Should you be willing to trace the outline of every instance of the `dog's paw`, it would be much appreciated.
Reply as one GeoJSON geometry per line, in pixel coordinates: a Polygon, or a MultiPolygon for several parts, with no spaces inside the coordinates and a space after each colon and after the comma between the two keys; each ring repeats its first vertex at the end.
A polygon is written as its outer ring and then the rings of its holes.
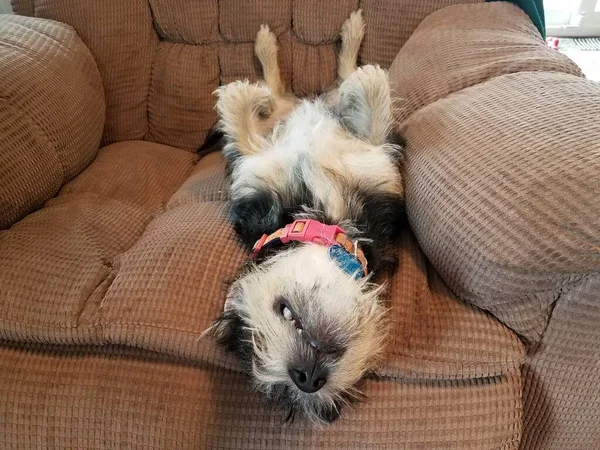
{"type": "Polygon", "coordinates": [[[371,87],[375,87],[380,88],[389,89],[389,77],[387,71],[383,69],[378,65],[366,65],[357,69],[354,75],[359,83],[363,85],[367,85],[371,87]]]}
{"type": "Polygon", "coordinates": [[[359,68],[348,77],[342,84],[339,89],[342,100],[352,98],[362,101],[374,108],[376,107],[379,101],[390,95],[389,77],[387,71],[376,65],[366,65],[359,68]]]}
{"type": "Polygon", "coordinates": [[[222,116],[238,116],[238,119],[246,118],[255,113],[260,117],[268,117],[272,112],[271,92],[269,88],[263,85],[256,83],[251,83],[247,80],[243,81],[235,81],[219,88],[214,92],[218,97],[216,108],[218,112],[222,116]]]}
{"type": "Polygon", "coordinates": [[[271,31],[268,25],[262,24],[256,36],[255,47],[255,52],[259,58],[263,55],[267,57],[274,55],[276,55],[278,47],[276,35],[271,31]]]}
{"type": "Polygon", "coordinates": [[[377,65],[368,65],[359,68],[354,72],[341,84],[339,89],[340,99],[340,110],[347,124],[357,135],[375,145],[381,145],[385,143],[392,123],[392,112],[393,108],[388,73],[377,65]]]}
{"type": "Polygon", "coordinates": [[[365,27],[361,8],[359,10],[352,12],[349,18],[344,22],[342,26],[340,35],[341,35],[342,42],[349,44],[349,43],[354,42],[359,44],[362,40],[364,35],[364,31],[365,27]]]}

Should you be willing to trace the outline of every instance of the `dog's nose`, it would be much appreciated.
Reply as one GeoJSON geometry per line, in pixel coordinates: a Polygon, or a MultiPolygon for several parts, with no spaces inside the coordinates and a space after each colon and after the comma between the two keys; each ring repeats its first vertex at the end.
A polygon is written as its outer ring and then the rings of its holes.
{"type": "Polygon", "coordinates": [[[323,369],[319,368],[317,364],[310,365],[302,365],[291,367],[289,370],[289,374],[292,380],[297,387],[304,392],[309,393],[314,393],[321,389],[327,383],[327,371],[323,369]]]}

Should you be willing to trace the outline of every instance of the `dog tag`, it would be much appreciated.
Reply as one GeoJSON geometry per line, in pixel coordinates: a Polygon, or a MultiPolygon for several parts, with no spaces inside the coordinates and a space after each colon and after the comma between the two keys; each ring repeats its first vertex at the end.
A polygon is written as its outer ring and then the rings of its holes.
{"type": "Polygon", "coordinates": [[[342,270],[356,279],[362,278],[364,274],[361,263],[352,255],[347,252],[344,248],[339,245],[334,245],[329,248],[329,255],[331,259],[335,261],[342,270]]]}

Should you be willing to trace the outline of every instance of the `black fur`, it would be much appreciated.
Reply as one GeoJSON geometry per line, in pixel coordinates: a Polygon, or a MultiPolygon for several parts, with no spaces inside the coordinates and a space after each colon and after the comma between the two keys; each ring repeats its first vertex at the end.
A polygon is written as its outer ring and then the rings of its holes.
{"type": "Polygon", "coordinates": [[[315,206],[314,197],[306,185],[303,179],[298,175],[300,187],[295,190],[283,193],[283,196],[275,192],[255,188],[252,195],[232,201],[231,217],[235,230],[244,245],[250,249],[263,234],[270,234],[294,220],[294,215],[302,210],[303,205],[315,206]]]}
{"type": "Polygon", "coordinates": [[[358,194],[361,198],[362,210],[356,221],[357,226],[369,240],[363,247],[371,271],[380,274],[390,274],[394,272],[398,264],[397,244],[402,229],[405,225],[405,214],[403,198],[399,195],[366,191],[358,194]]]}
{"type": "Polygon", "coordinates": [[[234,352],[246,367],[251,367],[252,359],[254,355],[251,340],[251,333],[245,325],[241,316],[234,310],[226,310],[215,321],[213,331],[218,343],[224,347],[228,351],[234,352]]]}
{"type": "MultiPolygon", "coordinates": [[[[271,403],[288,411],[284,419],[284,423],[293,423],[297,415],[301,413],[296,404],[291,401],[290,388],[285,385],[275,385],[268,399],[271,403]]],[[[331,423],[339,418],[342,407],[342,402],[336,402],[335,406],[331,406],[325,409],[320,410],[318,415],[320,419],[326,422],[331,423]]],[[[353,401],[349,397],[346,401],[353,401]]]]}
{"type": "MultiPolygon", "coordinates": [[[[351,208],[349,220],[359,230],[359,235],[350,235],[351,239],[362,238],[361,247],[368,261],[370,271],[384,275],[392,275],[397,265],[397,243],[402,229],[406,224],[403,198],[399,195],[378,192],[373,189],[354,187],[347,190],[346,196],[355,207],[351,208]]],[[[304,210],[304,206],[310,208],[310,217],[328,225],[338,224],[320,211],[314,202],[297,203],[293,207],[290,202],[284,207],[280,198],[270,193],[257,191],[255,196],[245,198],[234,202],[232,209],[232,217],[235,229],[243,243],[250,249],[263,234],[269,234],[293,221],[293,215],[304,210]]],[[[280,250],[291,248],[289,244],[285,246],[274,246],[261,252],[256,262],[259,263],[280,250]]],[[[301,196],[303,201],[313,197],[308,191],[301,196]]]]}
{"type": "Polygon", "coordinates": [[[279,197],[270,192],[264,191],[256,190],[251,196],[241,198],[232,202],[231,217],[235,230],[244,245],[251,249],[254,244],[263,234],[272,232],[284,225],[284,209],[279,197]]]}
{"type": "Polygon", "coordinates": [[[225,144],[226,140],[223,132],[215,125],[211,129],[208,133],[203,144],[198,148],[197,152],[201,154],[206,154],[216,150],[222,149],[225,144]]]}

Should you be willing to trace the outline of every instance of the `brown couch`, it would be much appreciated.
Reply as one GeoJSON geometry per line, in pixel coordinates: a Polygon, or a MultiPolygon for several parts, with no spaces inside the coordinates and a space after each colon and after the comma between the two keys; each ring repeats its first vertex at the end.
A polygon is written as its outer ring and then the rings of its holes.
{"type": "Polygon", "coordinates": [[[600,85],[586,80],[573,62],[547,48],[526,14],[509,3],[451,0],[236,1],[232,0],[12,0],[17,16],[0,16],[0,449],[101,449],[108,448],[315,449],[576,450],[600,449],[600,85]],[[389,67],[399,105],[398,126],[408,141],[404,166],[409,224],[402,237],[399,271],[388,287],[393,333],[382,372],[364,382],[367,400],[345,411],[333,425],[319,429],[301,420],[283,426],[284,413],[263,403],[233,359],[201,335],[222,307],[226,280],[246,257],[227,222],[228,189],[220,153],[196,153],[215,120],[212,92],[220,84],[258,74],[251,43],[260,23],[268,23],[281,39],[281,64],[290,87],[299,94],[317,93],[335,78],[335,40],[342,21],[360,5],[368,26],[360,60],[389,67]]]}

